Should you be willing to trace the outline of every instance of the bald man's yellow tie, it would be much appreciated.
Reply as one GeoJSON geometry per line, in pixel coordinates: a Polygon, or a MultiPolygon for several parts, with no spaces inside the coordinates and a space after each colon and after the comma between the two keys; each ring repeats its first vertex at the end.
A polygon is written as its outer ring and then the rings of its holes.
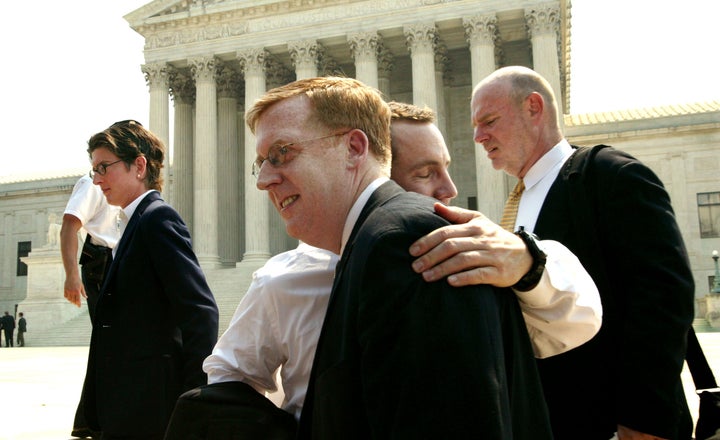
{"type": "Polygon", "coordinates": [[[525,188],[523,180],[520,179],[508,197],[504,209],[502,218],[500,224],[500,226],[513,233],[516,220],[518,209],[520,199],[525,188]]]}

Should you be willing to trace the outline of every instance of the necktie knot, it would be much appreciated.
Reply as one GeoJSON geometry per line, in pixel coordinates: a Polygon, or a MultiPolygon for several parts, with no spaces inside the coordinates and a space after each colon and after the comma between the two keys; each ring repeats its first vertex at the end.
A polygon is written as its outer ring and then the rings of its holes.
{"type": "Polygon", "coordinates": [[[506,202],[500,224],[500,226],[509,231],[513,232],[515,225],[520,199],[525,188],[523,180],[520,179],[510,194],[506,202]]]}

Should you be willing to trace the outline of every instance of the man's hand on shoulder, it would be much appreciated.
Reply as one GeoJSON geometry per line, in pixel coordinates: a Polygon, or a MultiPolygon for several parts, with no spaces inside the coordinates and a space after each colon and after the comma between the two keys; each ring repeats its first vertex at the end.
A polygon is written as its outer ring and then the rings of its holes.
{"type": "Polygon", "coordinates": [[[488,284],[500,287],[506,287],[514,285],[529,271],[532,264],[532,258],[523,241],[519,237],[495,224],[482,214],[478,212],[436,203],[435,212],[454,224],[437,229],[416,241],[410,248],[411,255],[418,257],[413,263],[413,269],[427,281],[436,281],[447,276],[449,284],[457,287],[478,284],[488,284]]]}

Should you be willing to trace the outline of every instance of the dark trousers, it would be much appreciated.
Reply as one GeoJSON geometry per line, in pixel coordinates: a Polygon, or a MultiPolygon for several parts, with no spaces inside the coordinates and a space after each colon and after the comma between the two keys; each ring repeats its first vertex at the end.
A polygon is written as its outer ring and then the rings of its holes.
{"type": "Polygon", "coordinates": [[[14,329],[3,329],[3,330],[5,334],[5,339],[6,347],[13,347],[13,337],[14,329]]]}
{"type": "MultiPolygon", "coordinates": [[[[95,307],[99,298],[103,280],[112,260],[111,249],[103,246],[98,246],[91,243],[90,236],[88,235],[82,250],[82,254],[80,259],[81,269],[81,275],[87,298],[88,311],[90,315],[91,323],[94,322],[95,307]]],[[[100,435],[91,431],[86,420],[84,410],[86,395],[85,385],[83,387],[79,403],[75,415],[73,426],[72,435],[77,436],[81,436],[100,435]]]]}
{"type": "Polygon", "coordinates": [[[24,347],[25,345],[24,336],[24,332],[19,330],[17,338],[17,343],[19,347],[24,347]]]}

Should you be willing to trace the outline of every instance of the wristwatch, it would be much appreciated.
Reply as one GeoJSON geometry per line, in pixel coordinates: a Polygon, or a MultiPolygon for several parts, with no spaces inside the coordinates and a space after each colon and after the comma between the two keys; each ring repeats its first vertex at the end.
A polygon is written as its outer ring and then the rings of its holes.
{"type": "Polygon", "coordinates": [[[520,228],[514,233],[522,239],[531,255],[533,259],[533,263],[530,269],[512,288],[518,291],[524,292],[534,289],[540,281],[545,268],[547,256],[539,247],[536,241],[537,237],[533,234],[527,232],[521,225],[520,228]]]}

